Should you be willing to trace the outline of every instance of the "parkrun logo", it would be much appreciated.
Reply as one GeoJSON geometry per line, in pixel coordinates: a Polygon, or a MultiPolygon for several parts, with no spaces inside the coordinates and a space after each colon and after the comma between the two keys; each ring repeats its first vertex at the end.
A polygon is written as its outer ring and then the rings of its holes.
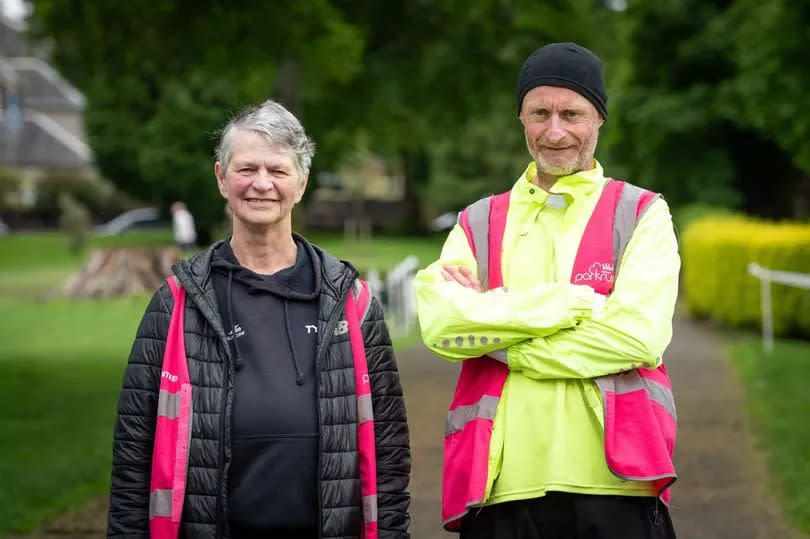
{"type": "Polygon", "coordinates": [[[614,279],[614,269],[612,264],[606,263],[594,262],[589,268],[587,272],[577,273],[574,280],[575,284],[583,281],[588,282],[604,281],[610,283],[612,283],[614,279]]]}

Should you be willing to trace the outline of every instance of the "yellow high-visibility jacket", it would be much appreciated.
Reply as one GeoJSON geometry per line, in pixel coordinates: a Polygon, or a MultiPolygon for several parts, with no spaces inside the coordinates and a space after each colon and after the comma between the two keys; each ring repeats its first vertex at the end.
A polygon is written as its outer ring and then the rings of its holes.
{"type": "Polygon", "coordinates": [[[571,284],[571,272],[581,237],[606,180],[598,162],[593,169],[560,178],[549,193],[531,183],[537,172],[532,162],[512,188],[503,243],[502,268],[507,295],[498,290],[479,293],[443,278],[440,271],[444,265],[464,266],[476,274],[476,261],[463,230],[457,225],[448,236],[439,260],[418,273],[415,282],[419,320],[424,342],[436,354],[452,362],[504,350],[510,371],[496,413],[489,455],[487,504],[538,497],[552,491],[598,494],[655,495],[655,490],[649,483],[620,480],[608,471],[604,456],[604,434],[602,402],[593,378],[641,366],[657,367],[671,338],[680,262],[669,209],[662,198],[653,202],[638,224],[620,262],[613,293],[605,300],[589,287],[571,284]],[[487,335],[488,339],[466,339],[456,340],[456,336],[487,335]]]}

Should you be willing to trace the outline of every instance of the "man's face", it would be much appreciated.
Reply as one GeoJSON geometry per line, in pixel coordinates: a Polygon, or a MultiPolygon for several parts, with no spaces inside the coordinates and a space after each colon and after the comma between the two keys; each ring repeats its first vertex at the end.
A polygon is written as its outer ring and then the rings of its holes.
{"type": "Polygon", "coordinates": [[[547,176],[558,177],[593,168],[593,158],[598,139],[599,128],[604,122],[593,104],[580,94],[567,88],[546,86],[532,88],[525,96],[521,108],[520,118],[523,123],[527,147],[538,168],[538,172],[547,176]]]}
{"type": "Polygon", "coordinates": [[[299,173],[292,153],[288,151],[281,151],[271,146],[263,136],[250,131],[241,131],[236,134],[233,145],[231,158],[226,171],[218,161],[215,165],[215,172],[220,193],[227,201],[233,216],[234,229],[241,226],[260,232],[265,229],[290,218],[293,206],[301,200],[308,179],[299,173]]]}

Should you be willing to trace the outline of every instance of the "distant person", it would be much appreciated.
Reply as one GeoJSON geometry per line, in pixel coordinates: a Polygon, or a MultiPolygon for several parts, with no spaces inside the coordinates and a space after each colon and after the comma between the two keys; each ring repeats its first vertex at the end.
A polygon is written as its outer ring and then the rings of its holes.
{"type": "Polygon", "coordinates": [[[183,202],[176,201],[170,207],[170,212],[172,216],[173,231],[176,244],[184,250],[193,250],[196,246],[197,237],[194,220],[192,215],[183,202]]]}
{"type": "Polygon", "coordinates": [[[439,356],[462,365],[447,421],[442,511],[444,526],[467,539],[667,539],[675,537],[668,509],[669,487],[677,477],[672,463],[676,426],[675,403],[662,356],[670,341],[680,262],[668,204],[657,194],[607,177],[594,157],[599,131],[608,114],[602,62],[594,53],[574,43],[553,43],[536,50],[523,64],[517,83],[517,110],[532,160],[509,192],[476,201],[463,211],[446,241],[439,260],[417,274],[415,281],[420,326],[425,344],[439,356]]]}
{"type": "Polygon", "coordinates": [[[382,310],[351,265],[338,260],[291,230],[291,213],[306,188],[314,147],[298,120],[278,103],[267,101],[237,114],[224,128],[216,151],[215,181],[233,216],[233,235],[173,267],[176,277],[154,294],[139,327],[124,376],[116,423],[108,529],[109,537],[300,538],[354,537],[408,539],[410,450],[405,408],[394,354],[382,310]],[[188,381],[182,368],[166,367],[168,357],[187,363],[188,381]],[[179,312],[184,314],[184,326],[170,326],[179,312]],[[185,302],[185,308],[174,311],[175,299],[185,302]]]}

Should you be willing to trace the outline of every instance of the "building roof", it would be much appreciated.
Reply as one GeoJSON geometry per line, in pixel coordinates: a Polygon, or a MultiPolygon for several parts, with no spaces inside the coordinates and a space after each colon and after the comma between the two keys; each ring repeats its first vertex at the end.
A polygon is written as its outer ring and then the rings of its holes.
{"type": "Polygon", "coordinates": [[[16,56],[23,56],[27,54],[27,47],[21,36],[24,28],[22,23],[8,18],[0,14],[0,56],[5,56],[9,57],[16,56]]]}
{"type": "Polygon", "coordinates": [[[19,93],[22,97],[25,108],[46,111],[82,111],[86,103],[85,97],[78,90],[65,80],[48,64],[37,58],[29,57],[22,58],[9,58],[5,61],[15,71],[19,93]]]}
{"type": "Polygon", "coordinates": [[[7,129],[0,129],[0,165],[11,166],[24,166],[80,168],[91,166],[92,153],[88,145],[42,113],[25,112],[18,133],[7,129]]]}

